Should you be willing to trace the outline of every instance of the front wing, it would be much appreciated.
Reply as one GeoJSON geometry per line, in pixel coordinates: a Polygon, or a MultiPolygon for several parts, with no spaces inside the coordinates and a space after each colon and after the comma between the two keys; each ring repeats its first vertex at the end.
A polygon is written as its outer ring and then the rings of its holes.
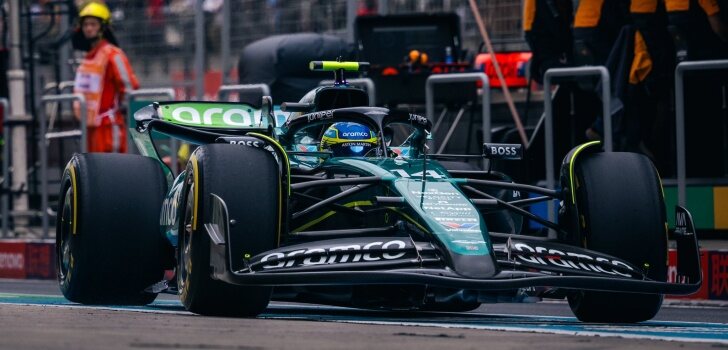
{"type": "MultiPolygon", "coordinates": [[[[428,242],[418,242],[406,237],[365,237],[333,239],[279,248],[259,255],[249,260],[243,269],[235,271],[232,267],[232,256],[229,246],[228,216],[224,202],[214,195],[212,201],[213,216],[222,219],[215,223],[206,223],[205,228],[212,241],[210,262],[214,278],[228,283],[242,285],[293,286],[412,284],[474,290],[505,290],[535,287],[542,287],[656,294],[691,294],[699,289],[702,281],[697,240],[690,212],[681,207],[676,207],[677,226],[675,232],[678,254],[678,277],[675,284],[647,279],[639,268],[617,258],[580,248],[539,240],[531,241],[524,237],[515,235],[506,243],[493,247],[499,269],[489,278],[470,278],[459,275],[437,256],[438,248],[428,242]]],[[[385,232],[388,228],[367,229],[374,232],[385,232]]]]}

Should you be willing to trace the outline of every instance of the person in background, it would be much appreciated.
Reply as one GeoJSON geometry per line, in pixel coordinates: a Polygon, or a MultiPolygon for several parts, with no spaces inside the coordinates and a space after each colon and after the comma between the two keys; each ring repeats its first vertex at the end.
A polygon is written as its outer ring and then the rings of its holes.
{"type": "Polygon", "coordinates": [[[724,0],[721,4],[718,0],[664,0],[669,24],[668,29],[675,43],[676,55],[676,61],[721,59],[728,56],[728,27],[721,12],[728,10],[720,7],[728,5],[724,0]]]}
{"type": "Polygon", "coordinates": [[[626,27],[622,54],[618,55],[624,60],[618,66],[623,69],[615,69],[615,95],[622,97],[624,104],[623,137],[620,150],[639,152],[648,155],[660,170],[666,170],[671,159],[668,143],[672,134],[669,119],[670,92],[674,63],[670,54],[671,43],[665,26],[667,22],[663,1],[653,0],[630,0],[630,25],[626,27]]]}
{"type": "MultiPolygon", "coordinates": [[[[87,52],[81,65],[77,68],[74,87],[74,92],[83,94],[86,100],[88,152],[127,152],[127,134],[125,116],[125,96],[129,91],[139,88],[139,84],[125,53],[119,48],[110,28],[111,13],[105,4],[92,0],[80,9],[78,26],[72,40],[75,49],[87,52]]],[[[76,117],[80,119],[79,105],[75,104],[76,117]]]]}
{"type": "MultiPolygon", "coordinates": [[[[710,178],[728,176],[728,110],[725,106],[726,96],[728,89],[728,72],[723,70],[685,72],[683,83],[683,104],[685,115],[683,132],[685,137],[686,167],[688,177],[710,178]],[[706,162],[698,160],[706,151],[711,152],[711,162],[706,162]]],[[[666,8],[668,24],[667,29],[674,45],[672,57],[675,64],[687,61],[722,60],[728,59],[728,33],[727,24],[728,0],[663,0],[666,8]]],[[[674,119],[669,122],[674,125],[674,119]]]]}
{"type": "Polygon", "coordinates": [[[530,75],[537,83],[542,83],[544,73],[551,68],[565,67],[572,63],[572,31],[571,27],[572,17],[572,9],[571,0],[524,0],[523,27],[526,40],[533,54],[530,66],[530,75]]]}

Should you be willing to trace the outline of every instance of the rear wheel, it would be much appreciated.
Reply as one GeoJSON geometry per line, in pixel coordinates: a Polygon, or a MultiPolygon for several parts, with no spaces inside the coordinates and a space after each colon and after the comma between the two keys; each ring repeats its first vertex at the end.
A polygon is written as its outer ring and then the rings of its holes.
{"type": "Polygon", "coordinates": [[[57,277],[61,291],[68,300],[79,303],[138,304],[148,304],[156,298],[156,294],[144,293],[145,288],[161,280],[164,272],[165,242],[159,231],[159,214],[166,187],[166,181],[159,163],[151,158],[133,155],[92,153],[75,155],[67,166],[62,177],[61,202],[58,212],[56,237],[57,277]]]}
{"type": "Polygon", "coordinates": [[[254,316],[264,311],[270,301],[272,287],[240,286],[230,284],[211,278],[210,253],[211,239],[203,226],[213,220],[209,199],[211,194],[217,195],[224,201],[228,211],[230,224],[230,250],[234,265],[246,258],[277,247],[278,242],[280,190],[281,186],[277,162],[267,151],[256,148],[224,144],[214,144],[198,147],[187,166],[186,195],[182,225],[180,232],[177,275],[181,300],[187,310],[200,314],[230,316],[254,316]]]}
{"type": "MultiPolygon", "coordinates": [[[[624,259],[635,265],[645,269],[649,278],[658,281],[667,281],[667,242],[665,206],[658,175],[648,158],[641,154],[612,152],[588,154],[575,165],[576,189],[576,200],[580,217],[583,247],[624,259]]],[[[639,322],[651,319],[656,315],[662,304],[663,295],[588,291],[578,291],[568,297],[569,305],[578,319],[587,322],[639,322]]]]}

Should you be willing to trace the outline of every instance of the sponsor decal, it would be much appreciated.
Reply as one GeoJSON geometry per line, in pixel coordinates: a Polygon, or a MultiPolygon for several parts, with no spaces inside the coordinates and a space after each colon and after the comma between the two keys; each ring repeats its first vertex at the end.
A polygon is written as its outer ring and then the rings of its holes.
{"type": "Polygon", "coordinates": [[[454,229],[462,229],[466,230],[476,228],[479,226],[477,223],[467,223],[447,222],[440,222],[443,226],[454,229]]]}
{"type": "Polygon", "coordinates": [[[299,144],[297,147],[298,151],[305,152],[314,152],[318,151],[318,146],[314,145],[306,145],[299,144]]]}
{"type": "Polygon", "coordinates": [[[240,145],[244,145],[244,146],[260,148],[264,144],[260,141],[256,140],[229,140],[229,144],[240,145]]]}
{"type": "Polygon", "coordinates": [[[593,256],[583,253],[572,252],[564,249],[568,247],[551,248],[540,246],[532,246],[524,242],[515,242],[510,245],[510,252],[517,252],[523,254],[514,254],[519,261],[534,265],[551,266],[560,268],[576,270],[581,270],[616,276],[629,277],[633,277],[633,274],[624,271],[635,271],[630,265],[622,261],[598,256],[593,256]],[[614,268],[603,267],[605,266],[613,266],[614,268]],[[528,253],[536,253],[532,255],[528,253]]]}
{"type": "Polygon", "coordinates": [[[347,142],[340,144],[345,147],[357,147],[355,146],[364,147],[373,145],[371,143],[363,142],[347,142]]]}
{"type": "Polygon", "coordinates": [[[160,217],[160,226],[172,226],[176,224],[177,218],[178,208],[183,190],[184,176],[180,176],[177,180],[170,192],[172,194],[163,200],[160,217]]]}
{"type": "Polygon", "coordinates": [[[268,125],[261,125],[261,111],[241,105],[190,103],[178,104],[165,105],[160,108],[162,115],[162,119],[168,121],[178,124],[219,128],[248,128],[268,125]]]}
{"type": "MultiPolygon", "coordinates": [[[[408,157],[409,155],[410,148],[408,147],[390,147],[390,150],[394,152],[399,157],[408,157]]],[[[398,165],[401,163],[397,163],[398,165]]],[[[404,164],[406,163],[402,163],[400,164],[404,164]]]]}
{"type": "Polygon", "coordinates": [[[424,200],[421,207],[438,223],[444,227],[446,232],[453,232],[457,231],[471,233],[480,233],[480,219],[477,211],[467,199],[458,192],[450,190],[442,190],[435,188],[424,191],[416,190],[412,190],[411,193],[418,197],[422,196],[424,200]]]}
{"type": "MultiPolygon", "coordinates": [[[[470,239],[457,239],[450,241],[454,244],[456,244],[467,251],[479,251],[488,249],[486,243],[483,239],[474,237],[470,239]]],[[[476,228],[479,228],[479,225],[476,225],[476,228]]]]}
{"type": "Polygon", "coordinates": [[[308,122],[312,122],[317,121],[331,119],[333,118],[333,110],[327,110],[325,111],[316,112],[308,114],[307,113],[307,118],[308,122]]]}
{"type": "Polygon", "coordinates": [[[370,136],[368,132],[362,131],[352,131],[350,132],[342,132],[341,136],[344,137],[364,137],[369,138],[370,136]]]}
{"type": "Polygon", "coordinates": [[[688,230],[686,212],[682,210],[677,210],[675,214],[675,229],[674,234],[684,236],[689,236],[693,234],[692,232],[688,230]]]}
{"type": "Polygon", "coordinates": [[[5,278],[26,278],[26,269],[25,267],[26,263],[25,254],[26,244],[25,242],[0,242],[0,277],[5,278]]]}
{"type": "Polygon", "coordinates": [[[485,158],[502,159],[520,159],[522,155],[522,146],[519,144],[501,144],[483,143],[483,150],[485,158]]]}
{"type": "Polygon", "coordinates": [[[427,125],[428,120],[427,119],[427,118],[420,115],[410,113],[409,116],[408,120],[423,125],[427,125]]]}
{"type": "Polygon", "coordinates": [[[260,259],[260,263],[267,263],[262,266],[263,270],[294,267],[319,265],[324,264],[331,264],[365,262],[374,262],[384,260],[395,260],[404,257],[407,253],[401,250],[408,248],[412,248],[411,244],[408,245],[405,241],[396,239],[387,241],[383,240],[364,243],[355,243],[343,242],[339,245],[331,245],[286,251],[275,252],[267,254],[260,259]]]}
{"type": "Polygon", "coordinates": [[[2,252],[4,253],[0,253],[0,269],[9,270],[23,270],[25,266],[24,254],[20,253],[8,253],[2,252]]]}
{"type": "Polygon", "coordinates": [[[230,144],[239,145],[263,149],[269,152],[274,158],[281,168],[282,172],[282,166],[277,153],[272,146],[259,139],[251,137],[222,137],[218,139],[230,144]]]}

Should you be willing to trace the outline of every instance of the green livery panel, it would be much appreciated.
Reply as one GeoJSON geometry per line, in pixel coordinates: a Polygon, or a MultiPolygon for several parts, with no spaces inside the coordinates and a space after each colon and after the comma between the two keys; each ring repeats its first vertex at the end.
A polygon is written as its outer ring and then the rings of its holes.
{"type": "Polygon", "coordinates": [[[268,123],[267,119],[262,117],[262,111],[246,104],[211,103],[197,102],[190,102],[186,103],[173,103],[160,105],[158,111],[160,119],[166,121],[177,124],[188,126],[196,126],[210,128],[237,129],[244,129],[259,128],[264,129],[268,127],[268,123]]]}

